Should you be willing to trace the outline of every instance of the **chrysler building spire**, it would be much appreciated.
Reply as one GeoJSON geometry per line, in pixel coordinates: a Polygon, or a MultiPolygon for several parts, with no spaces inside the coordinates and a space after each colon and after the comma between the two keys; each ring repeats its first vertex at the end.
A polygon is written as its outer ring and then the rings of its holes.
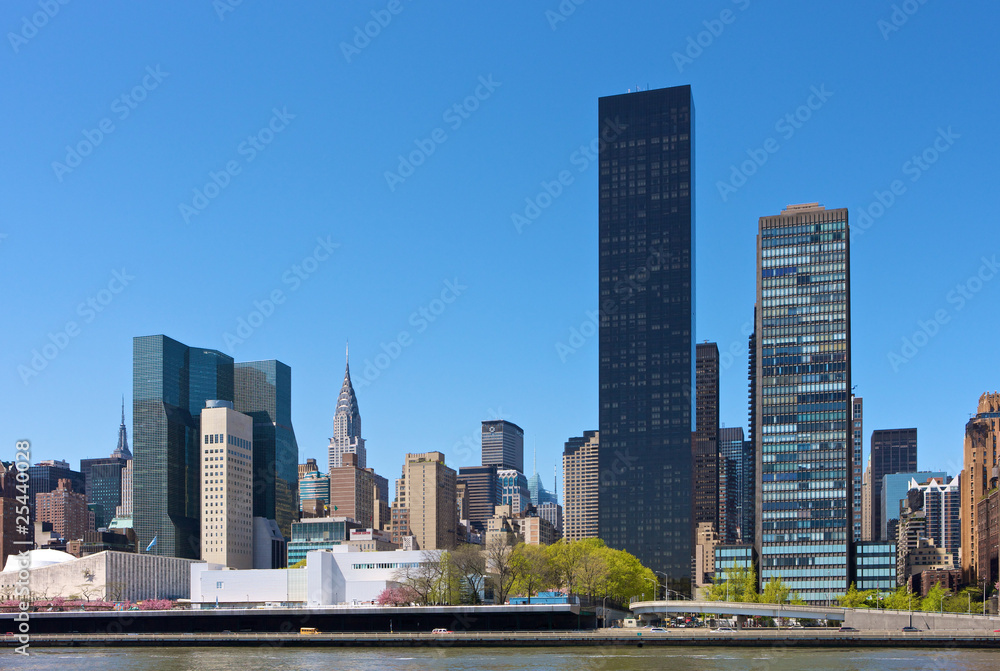
{"type": "Polygon", "coordinates": [[[329,468],[342,467],[342,454],[347,453],[353,453],[357,455],[357,465],[361,468],[366,468],[366,457],[365,442],[361,435],[361,420],[357,402],[350,376],[349,363],[349,349],[345,347],[345,377],[338,398],[333,423],[333,435],[328,446],[329,454],[329,468]]]}
{"type": "Polygon", "coordinates": [[[114,457],[126,459],[132,459],[132,455],[129,449],[127,438],[127,431],[125,423],[124,404],[124,395],[122,398],[122,415],[117,446],[111,456],[114,457]]]}

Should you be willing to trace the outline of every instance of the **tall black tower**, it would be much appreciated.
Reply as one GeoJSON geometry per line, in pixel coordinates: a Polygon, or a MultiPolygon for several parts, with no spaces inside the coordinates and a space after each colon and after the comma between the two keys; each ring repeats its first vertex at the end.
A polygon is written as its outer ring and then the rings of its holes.
{"type": "Polygon", "coordinates": [[[600,308],[599,417],[600,436],[599,535],[609,546],[630,551],[647,566],[668,576],[668,588],[685,592],[690,590],[693,531],[692,502],[692,456],[694,357],[694,331],[693,104],[689,85],[600,98],[599,103],[599,304],[600,308]]]}

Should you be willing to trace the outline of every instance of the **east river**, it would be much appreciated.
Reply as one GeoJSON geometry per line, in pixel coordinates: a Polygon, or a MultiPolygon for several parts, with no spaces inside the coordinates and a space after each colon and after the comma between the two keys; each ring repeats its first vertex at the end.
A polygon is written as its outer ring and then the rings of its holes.
{"type": "Polygon", "coordinates": [[[776,671],[869,671],[957,670],[966,671],[996,671],[1000,666],[1000,653],[983,650],[877,650],[849,649],[827,650],[756,648],[751,649],[713,648],[673,648],[667,647],[619,650],[604,648],[493,648],[471,649],[416,648],[342,649],[316,650],[235,647],[230,648],[96,648],[81,649],[33,648],[28,658],[14,653],[12,648],[0,649],[0,669],[20,669],[64,671],[103,669],[123,671],[403,671],[415,670],[470,671],[496,670],[511,671],[635,671],[652,669],[705,671],[745,669],[776,671]]]}

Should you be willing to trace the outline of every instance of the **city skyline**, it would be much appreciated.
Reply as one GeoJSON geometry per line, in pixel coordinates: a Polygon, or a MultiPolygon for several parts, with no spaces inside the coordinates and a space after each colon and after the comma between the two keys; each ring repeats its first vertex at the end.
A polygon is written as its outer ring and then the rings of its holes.
{"type": "MultiPolygon", "coordinates": [[[[643,22],[589,2],[553,25],[543,8],[466,9],[467,32],[452,35],[444,9],[410,6],[350,61],[340,48],[370,19],[369,8],[240,8],[222,21],[210,10],[123,9],[117,20],[136,27],[124,41],[113,38],[111,9],[67,10],[4,58],[3,68],[26,102],[7,116],[15,133],[3,171],[11,208],[0,228],[0,277],[13,291],[4,341],[2,403],[18,421],[3,428],[9,459],[16,439],[32,440],[32,461],[105,457],[113,446],[120,394],[131,389],[131,338],[156,333],[223,351],[239,360],[277,358],[294,369],[292,414],[301,458],[323,459],[341,371],[340,346],[348,337],[356,344],[355,387],[364,411],[371,468],[391,478],[406,452],[443,451],[451,468],[478,463],[478,428],[485,419],[513,420],[537,444],[542,474],[558,461],[565,440],[597,427],[597,341],[589,315],[595,306],[598,169],[587,156],[598,96],[691,83],[701,124],[696,132],[697,340],[720,344],[720,424],[746,429],[746,325],[752,324],[753,242],[757,218],[807,200],[847,207],[859,230],[852,252],[855,383],[866,400],[865,449],[872,430],[915,425],[921,434],[920,469],[958,473],[964,427],[981,393],[999,387],[992,371],[978,362],[997,326],[991,252],[1000,246],[984,197],[993,173],[991,103],[997,94],[973,77],[981,68],[989,15],[926,5],[897,31],[878,28],[891,9],[847,2],[822,16],[806,8],[733,4],[735,22],[721,25],[714,9],[647,7],[643,22]],[[84,142],[106,116],[115,126],[70,172],[55,174],[52,163],[67,163],[65,146],[84,142]],[[232,158],[240,170],[186,222],[177,204],[191,204],[232,158]],[[858,36],[855,52],[835,55],[808,40],[819,29],[858,36]],[[278,39],[271,54],[255,54],[265,25],[293,28],[301,39],[278,39]],[[142,26],[153,24],[169,35],[192,31],[200,38],[188,55],[142,26]],[[111,46],[106,55],[63,38],[80,32],[111,46]],[[962,35],[945,53],[927,54],[924,46],[944,36],[962,35]],[[406,63],[415,53],[441,75],[419,77],[406,63]],[[620,55],[604,47],[603,30],[630,39],[620,55]],[[514,34],[535,48],[530,58],[515,55],[508,44],[514,34]],[[435,149],[410,171],[400,161],[423,146],[435,149]],[[723,30],[691,57],[707,24],[723,30]],[[472,256],[486,249],[511,264],[486,265],[472,256]],[[783,44],[757,51],[761,39],[783,29],[783,44]],[[247,134],[269,140],[250,162],[247,134]],[[283,72],[306,61],[320,63],[287,80],[283,72]],[[940,236],[941,223],[954,221],[965,234],[940,236]],[[218,41],[231,47],[234,60],[217,58],[218,41]],[[766,70],[783,73],[767,82],[755,75],[766,70]],[[440,126],[447,140],[426,144],[440,126]],[[928,76],[939,94],[926,96],[928,76]]],[[[8,6],[0,21],[14,31],[28,8],[8,6]]],[[[135,429],[129,397],[125,426],[135,429]]]]}

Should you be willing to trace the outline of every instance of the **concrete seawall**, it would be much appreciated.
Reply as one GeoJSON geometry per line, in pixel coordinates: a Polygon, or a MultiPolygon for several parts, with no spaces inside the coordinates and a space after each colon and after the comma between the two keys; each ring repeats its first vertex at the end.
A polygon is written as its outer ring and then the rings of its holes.
{"type": "MultiPolygon", "coordinates": [[[[591,632],[470,632],[445,634],[415,633],[395,634],[345,634],[252,633],[176,634],[88,634],[40,634],[31,636],[31,647],[200,647],[239,646],[248,647],[597,647],[643,647],[648,646],[789,648],[914,648],[937,649],[974,648],[1000,649],[1000,634],[971,634],[967,632],[924,632],[903,634],[896,630],[855,633],[821,630],[792,631],[760,630],[724,633],[702,632],[680,633],[676,631],[657,633],[622,630],[599,630],[591,632]]],[[[8,640],[6,647],[18,645],[8,640]]]]}

